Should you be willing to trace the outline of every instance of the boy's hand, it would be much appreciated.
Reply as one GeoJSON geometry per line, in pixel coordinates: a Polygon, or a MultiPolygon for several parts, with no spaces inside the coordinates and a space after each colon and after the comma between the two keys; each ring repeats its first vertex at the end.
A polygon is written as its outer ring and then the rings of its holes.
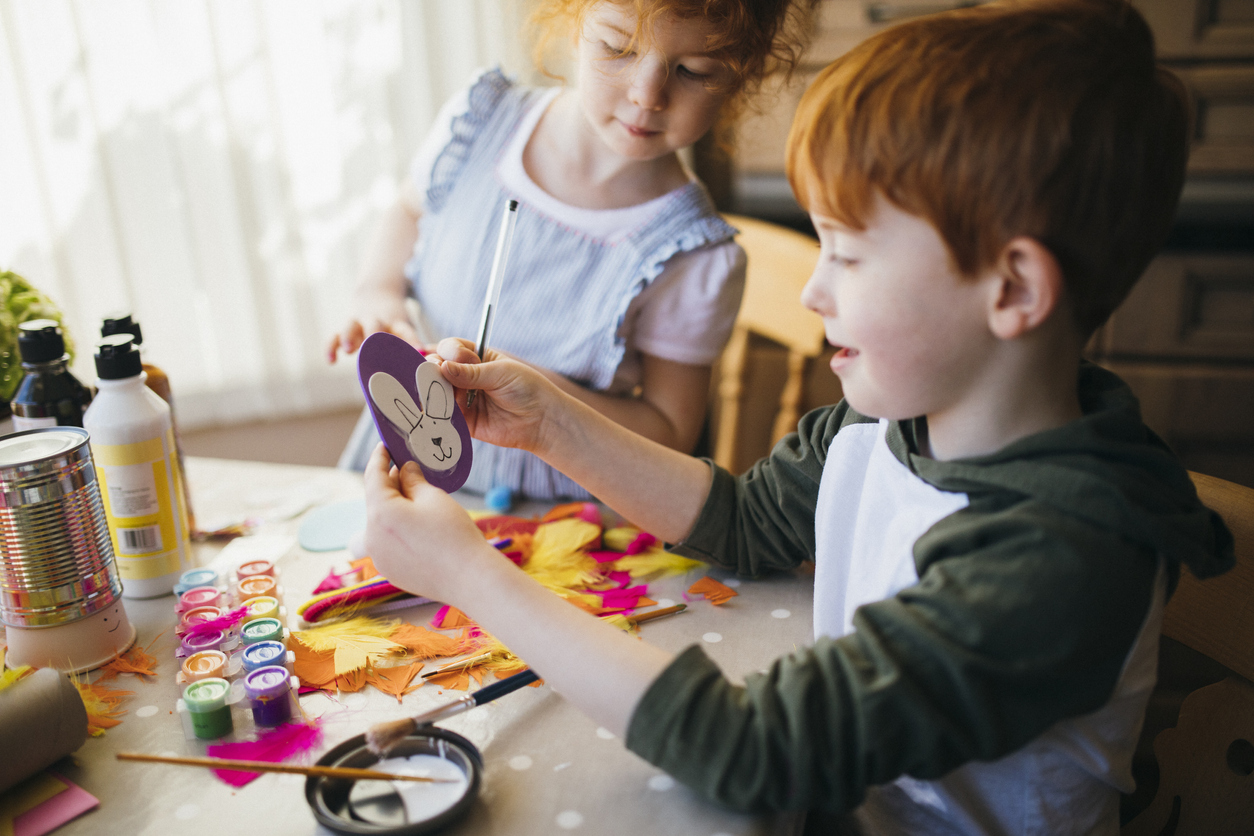
{"type": "Polygon", "coordinates": [[[475,575],[468,564],[486,555],[490,558],[499,557],[461,506],[443,490],[427,483],[419,467],[411,461],[399,470],[393,466],[384,445],[378,444],[372,454],[363,473],[367,513],[365,547],[380,573],[402,589],[450,603],[460,600],[460,583],[475,575]]]}
{"type": "Polygon", "coordinates": [[[328,346],[328,362],[334,365],[341,350],[345,356],[356,352],[364,340],[371,334],[382,331],[396,336],[419,348],[418,336],[410,321],[404,298],[396,298],[389,294],[371,293],[358,300],[358,312],[340,333],[333,336],[328,346]]]}
{"type": "Polygon", "coordinates": [[[439,343],[438,351],[444,376],[457,390],[457,400],[463,411],[471,434],[476,438],[493,444],[536,452],[544,448],[546,430],[560,413],[560,401],[567,397],[540,372],[527,364],[489,348],[485,362],[481,363],[468,339],[447,338],[439,343]],[[473,404],[466,406],[466,390],[480,390],[473,404]]]}

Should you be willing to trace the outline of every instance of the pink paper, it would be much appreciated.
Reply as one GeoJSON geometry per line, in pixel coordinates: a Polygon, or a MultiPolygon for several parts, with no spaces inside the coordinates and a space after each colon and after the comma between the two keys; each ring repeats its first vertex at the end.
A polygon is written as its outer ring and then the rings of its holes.
{"type": "Polygon", "coordinates": [[[55,773],[49,772],[50,776],[66,785],[66,789],[38,806],[19,815],[14,820],[14,836],[41,836],[56,829],[80,815],[98,806],[98,799],[74,783],[55,773]]]}

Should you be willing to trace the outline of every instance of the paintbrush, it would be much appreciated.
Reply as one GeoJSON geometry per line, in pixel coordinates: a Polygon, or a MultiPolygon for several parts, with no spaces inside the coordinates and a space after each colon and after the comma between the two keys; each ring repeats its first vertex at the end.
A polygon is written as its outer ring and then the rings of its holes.
{"type": "Polygon", "coordinates": [[[384,757],[390,749],[421,726],[429,724],[463,712],[501,697],[538,680],[539,676],[530,668],[493,683],[443,706],[412,717],[376,725],[367,730],[364,736],[367,749],[379,757],[384,757]]]}
{"type": "Polygon", "coordinates": [[[437,783],[450,783],[459,780],[390,773],[358,768],[321,766],[303,766],[262,761],[193,757],[179,757],[120,752],[115,754],[118,760],[204,767],[236,771],[285,773],[353,780],[398,780],[437,783]]]}
{"type": "MultiPolygon", "coordinates": [[[[476,353],[482,361],[485,356],[492,324],[498,310],[502,283],[507,263],[517,217],[518,201],[511,199],[507,201],[501,224],[497,246],[491,271],[476,346],[476,353]]],[[[477,390],[471,390],[467,395],[467,407],[473,404],[477,390]]]]}
{"type": "Polygon", "coordinates": [[[635,625],[657,618],[685,611],[687,604],[681,603],[675,605],[625,617],[629,622],[635,625]]]}

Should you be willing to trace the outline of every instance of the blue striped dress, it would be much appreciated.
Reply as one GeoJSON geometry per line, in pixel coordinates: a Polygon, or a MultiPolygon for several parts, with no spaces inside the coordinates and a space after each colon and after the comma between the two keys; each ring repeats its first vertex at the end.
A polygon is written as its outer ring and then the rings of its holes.
{"type": "MultiPolygon", "coordinates": [[[[609,388],[628,348],[622,326],[632,300],[656,278],[674,255],[730,240],[735,231],[717,213],[702,184],[692,181],[647,205],[655,209],[634,226],[607,237],[593,237],[524,202],[520,207],[508,270],[501,291],[500,316],[493,324],[491,346],[560,373],[583,386],[603,391],[609,388]]],[[[432,166],[418,241],[405,269],[427,326],[438,336],[476,337],[499,228],[500,208],[508,198],[522,199],[501,182],[497,168],[521,122],[545,95],[544,89],[518,87],[497,70],[482,75],[468,92],[468,110],[451,120],[452,136],[432,166]]],[[[590,495],[573,481],[526,452],[473,441],[474,466],[465,487],[480,494],[499,484],[532,499],[586,499],[590,495]]],[[[352,441],[340,465],[361,468],[376,439],[367,426],[362,438],[352,441]]]]}

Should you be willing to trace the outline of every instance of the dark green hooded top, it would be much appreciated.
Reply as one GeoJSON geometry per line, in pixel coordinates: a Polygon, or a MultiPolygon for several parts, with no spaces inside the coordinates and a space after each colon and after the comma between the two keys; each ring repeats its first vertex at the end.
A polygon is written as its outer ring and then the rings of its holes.
{"type": "MultiPolygon", "coordinates": [[[[889,423],[884,439],[895,461],[938,491],[967,494],[968,505],[933,524],[912,546],[917,582],[855,611],[851,634],[818,638],[813,646],[777,660],[767,673],[747,676],[745,687],[732,686],[696,645],[683,652],[651,686],[635,710],[626,738],[629,748],[711,798],[741,809],[847,811],[861,803],[871,788],[907,776],[934,780],[969,762],[997,760],[1033,741],[1059,722],[1097,711],[1110,701],[1135,641],[1147,624],[1155,588],[1164,566],[1172,589],[1182,564],[1202,579],[1232,566],[1232,538],[1218,516],[1201,505],[1185,468],[1141,421],[1136,400],[1121,379],[1087,363],[1080,373],[1082,419],[1020,440],[989,456],[941,462],[919,455],[923,419],[889,423]]],[[[751,576],[816,560],[816,518],[832,510],[816,507],[825,465],[841,431],[875,422],[842,404],[811,411],[771,454],[738,479],[716,467],[711,492],[690,537],[673,550],[751,576]]]]}

